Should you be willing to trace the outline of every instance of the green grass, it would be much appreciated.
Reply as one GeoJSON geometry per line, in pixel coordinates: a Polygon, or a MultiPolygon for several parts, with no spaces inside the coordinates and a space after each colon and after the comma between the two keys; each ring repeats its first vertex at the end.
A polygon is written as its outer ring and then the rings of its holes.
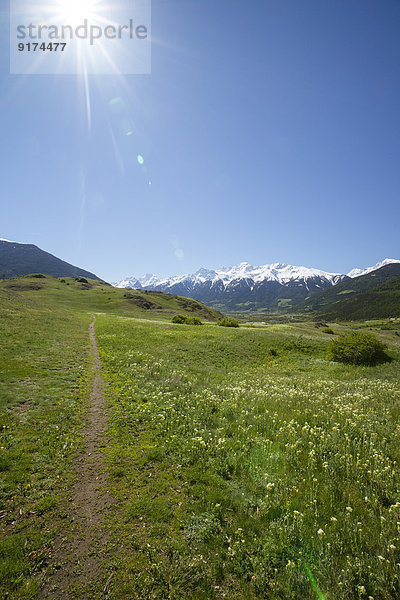
{"type": "MultiPolygon", "coordinates": [[[[342,366],[325,360],[327,336],[308,326],[229,330],[212,326],[184,329],[164,323],[129,321],[102,316],[97,328],[103,363],[112,386],[113,421],[108,458],[111,470],[116,464],[123,470],[114,486],[125,521],[116,513],[111,528],[124,550],[119,555],[113,598],[178,598],[369,598],[396,599],[399,595],[399,493],[398,366],[393,363],[371,368],[342,366]]],[[[391,352],[398,357],[398,344],[391,352]]]]}
{"type": "Polygon", "coordinates": [[[12,303],[14,298],[22,297],[49,307],[63,308],[67,310],[114,313],[156,319],[163,319],[175,314],[181,313],[191,316],[196,316],[209,321],[217,321],[222,315],[213,309],[209,308],[195,300],[158,292],[118,289],[102,282],[91,280],[86,283],[82,283],[72,278],[58,278],[47,276],[36,277],[32,276],[23,276],[0,282],[0,290],[9,297],[12,303]]]}
{"type": "Polygon", "coordinates": [[[62,518],[56,510],[70,479],[71,459],[79,447],[80,439],[79,432],[83,422],[88,380],[90,376],[88,364],[89,350],[87,331],[90,315],[76,314],[53,305],[51,309],[23,297],[0,290],[0,344],[1,350],[0,373],[0,495],[2,536],[0,542],[1,567],[0,572],[0,588],[7,598],[35,598],[38,587],[37,577],[46,567],[48,547],[62,518]]]}
{"type": "MultiPolygon", "coordinates": [[[[73,280],[20,278],[0,285],[1,396],[0,487],[1,500],[0,589],[11,600],[37,599],[40,579],[53,562],[49,555],[50,541],[65,526],[63,505],[71,485],[73,459],[79,449],[91,376],[88,330],[92,312],[97,314],[96,332],[109,391],[110,425],[105,452],[111,492],[116,499],[106,524],[109,534],[102,572],[113,573],[109,596],[115,600],[254,600],[259,599],[394,600],[400,597],[399,389],[400,321],[377,320],[351,326],[337,323],[333,328],[335,336],[357,329],[372,330],[387,346],[393,361],[366,368],[328,362],[325,349],[332,338],[312,323],[287,323],[232,329],[206,324],[201,327],[171,324],[171,315],[184,312],[181,299],[160,295],[138,294],[162,309],[139,307],[138,300],[98,283],[84,290],[73,280]]],[[[188,300],[187,315],[194,312],[188,300]]]]}
{"type": "Polygon", "coordinates": [[[138,298],[128,298],[126,290],[117,290],[100,282],[80,283],[73,279],[27,276],[0,282],[0,524],[1,528],[0,551],[3,557],[0,573],[0,591],[9,594],[8,598],[35,598],[37,593],[39,577],[47,566],[49,545],[57,530],[64,525],[63,505],[71,483],[72,461],[80,446],[80,433],[84,420],[87,396],[91,376],[88,328],[94,311],[143,316],[149,314],[158,319],[184,311],[187,315],[200,314],[206,318],[218,318],[218,314],[193,301],[163,294],[137,293],[138,298]],[[143,300],[159,307],[155,309],[140,306],[143,300]]]}

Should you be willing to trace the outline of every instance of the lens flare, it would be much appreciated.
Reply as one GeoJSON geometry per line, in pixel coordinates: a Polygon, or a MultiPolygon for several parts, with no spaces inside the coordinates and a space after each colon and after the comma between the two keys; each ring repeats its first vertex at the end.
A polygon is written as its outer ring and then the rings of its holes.
{"type": "Polygon", "coordinates": [[[305,564],[305,569],[309,578],[312,587],[318,599],[319,600],[325,600],[324,596],[319,589],[314,576],[310,568],[306,565],[305,564]]]}

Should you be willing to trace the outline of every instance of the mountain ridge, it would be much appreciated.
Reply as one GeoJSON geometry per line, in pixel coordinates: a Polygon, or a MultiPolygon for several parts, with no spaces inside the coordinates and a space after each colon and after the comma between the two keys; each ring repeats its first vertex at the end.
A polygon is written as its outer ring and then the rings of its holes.
{"type": "MultiPolygon", "coordinates": [[[[353,277],[345,274],[329,272],[314,268],[277,263],[254,266],[245,261],[231,267],[222,267],[218,269],[200,268],[196,273],[160,278],[150,273],[140,277],[127,278],[114,285],[118,287],[161,291],[190,297],[220,309],[235,312],[261,310],[275,310],[290,309],[304,302],[308,296],[325,289],[329,289],[345,281],[353,281],[356,277],[354,268],[351,272],[353,277]]],[[[374,266],[364,270],[370,272],[390,263],[400,263],[398,259],[386,259],[374,266]]]]}
{"type": "Polygon", "coordinates": [[[373,266],[362,269],[363,268],[355,268],[350,271],[347,275],[348,277],[353,278],[368,274],[374,271],[379,269],[384,266],[395,263],[400,263],[400,260],[396,259],[392,259],[386,258],[373,266]]]}
{"type": "MultiPolygon", "coordinates": [[[[325,289],[316,294],[313,294],[306,298],[297,308],[302,311],[310,313],[319,314],[325,319],[338,318],[342,315],[356,318],[361,312],[358,305],[363,305],[362,313],[370,318],[374,311],[367,311],[365,307],[368,298],[372,298],[371,294],[382,291],[385,292],[385,285],[389,285],[389,282],[400,277],[400,261],[387,264],[373,271],[369,272],[357,277],[347,279],[330,288],[325,289]]],[[[382,315],[384,311],[380,309],[378,314],[382,315]]],[[[390,310],[388,316],[394,316],[390,310]]]]}
{"type": "MultiPolygon", "coordinates": [[[[389,266],[398,268],[393,270],[389,279],[382,283],[365,291],[354,294],[349,297],[344,296],[343,299],[333,303],[325,307],[320,314],[321,318],[328,321],[337,320],[348,321],[355,320],[397,318],[400,317],[400,265],[387,265],[378,270],[381,279],[385,271],[389,266]]],[[[363,277],[367,277],[371,274],[369,274],[363,277]]]]}
{"type": "Polygon", "coordinates": [[[57,277],[82,277],[102,281],[99,277],[93,273],[75,266],[62,260],[50,253],[45,251],[33,244],[28,244],[20,242],[16,242],[0,238],[0,277],[8,278],[37,273],[41,273],[57,277]]]}
{"type": "Polygon", "coordinates": [[[339,281],[348,276],[338,273],[331,273],[318,269],[300,266],[291,265],[284,263],[274,263],[257,266],[254,266],[246,262],[242,262],[231,267],[222,267],[216,270],[201,268],[193,274],[187,274],[169,277],[159,278],[153,274],[147,274],[142,277],[129,277],[120,281],[116,287],[126,287],[134,283],[138,283],[144,288],[151,285],[173,285],[187,281],[198,283],[222,281],[225,286],[234,281],[242,279],[250,279],[257,283],[264,281],[276,281],[283,284],[295,279],[299,280],[303,280],[315,277],[320,277],[333,282],[339,281]]]}

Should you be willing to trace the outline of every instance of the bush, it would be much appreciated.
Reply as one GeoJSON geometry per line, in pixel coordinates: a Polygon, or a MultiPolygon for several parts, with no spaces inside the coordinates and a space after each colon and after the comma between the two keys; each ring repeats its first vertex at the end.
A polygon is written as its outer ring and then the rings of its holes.
{"type": "Polygon", "coordinates": [[[186,322],[187,317],[183,315],[179,314],[177,315],[175,315],[172,320],[172,323],[179,324],[185,324],[186,322]]]}
{"type": "Polygon", "coordinates": [[[336,340],[331,341],[328,347],[327,359],[347,364],[371,366],[383,361],[388,358],[384,351],[386,347],[383,343],[372,334],[363,332],[353,332],[347,335],[342,335],[336,340]]]}
{"type": "Polygon", "coordinates": [[[187,315],[178,314],[173,317],[172,322],[176,324],[198,325],[202,325],[203,324],[201,320],[199,318],[186,316],[187,315]]]}
{"type": "Polygon", "coordinates": [[[334,331],[329,327],[323,327],[325,328],[321,328],[321,332],[326,334],[333,335],[334,335],[334,331]]]}
{"type": "Polygon", "coordinates": [[[196,325],[201,325],[203,324],[201,320],[199,318],[195,317],[187,317],[187,324],[196,325]]]}
{"type": "Polygon", "coordinates": [[[231,327],[239,327],[239,322],[235,319],[230,317],[226,317],[224,318],[219,320],[217,323],[218,326],[231,327]]]}

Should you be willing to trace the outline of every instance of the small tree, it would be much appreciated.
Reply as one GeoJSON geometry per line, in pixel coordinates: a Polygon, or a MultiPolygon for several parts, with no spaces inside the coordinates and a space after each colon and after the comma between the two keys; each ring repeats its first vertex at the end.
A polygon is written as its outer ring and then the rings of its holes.
{"type": "Polygon", "coordinates": [[[363,332],[353,332],[347,335],[342,335],[337,339],[330,342],[328,346],[327,359],[347,364],[372,366],[387,359],[385,352],[386,346],[375,336],[369,333],[363,332]]]}

